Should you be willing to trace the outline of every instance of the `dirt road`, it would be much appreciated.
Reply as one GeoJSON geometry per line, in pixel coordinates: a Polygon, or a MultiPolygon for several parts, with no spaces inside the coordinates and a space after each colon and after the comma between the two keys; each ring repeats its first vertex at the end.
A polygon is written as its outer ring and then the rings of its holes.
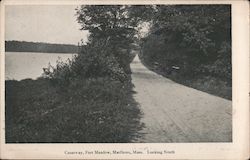
{"type": "Polygon", "coordinates": [[[232,139],[232,129],[231,116],[232,102],[228,100],[205,93],[176,83],[149,70],[142,64],[137,55],[131,65],[132,73],[132,81],[135,86],[135,91],[137,92],[134,96],[135,100],[139,103],[143,114],[141,121],[145,124],[145,128],[140,132],[145,135],[134,142],[139,142],[157,143],[164,142],[166,143],[171,142],[230,142],[232,139]]]}

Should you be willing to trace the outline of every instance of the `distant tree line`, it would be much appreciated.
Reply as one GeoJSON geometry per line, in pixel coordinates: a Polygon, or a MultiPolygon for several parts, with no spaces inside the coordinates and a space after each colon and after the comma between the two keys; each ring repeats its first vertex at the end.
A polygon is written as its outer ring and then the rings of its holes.
{"type": "Polygon", "coordinates": [[[55,44],[47,43],[35,42],[17,41],[5,41],[5,50],[8,52],[37,52],[54,53],[77,53],[78,51],[78,46],[74,45],[64,44],[55,44]]]}

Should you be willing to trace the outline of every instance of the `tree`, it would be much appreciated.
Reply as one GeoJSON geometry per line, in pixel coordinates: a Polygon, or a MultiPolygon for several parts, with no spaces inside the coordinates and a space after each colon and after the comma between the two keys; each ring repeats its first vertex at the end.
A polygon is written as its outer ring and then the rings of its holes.
{"type": "Polygon", "coordinates": [[[172,65],[177,65],[181,67],[183,72],[190,74],[198,74],[203,73],[224,77],[231,79],[232,70],[231,69],[231,10],[230,5],[157,5],[153,7],[153,11],[150,32],[144,40],[143,47],[143,58],[149,60],[149,61],[153,59],[163,66],[162,68],[171,68],[172,65]]]}
{"type": "Polygon", "coordinates": [[[151,31],[160,34],[164,34],[166,38],[166,42],[169,43],[173,42],[176,44],[175,48],[182,48],[189,52],[192,56],[196,56],[200,60],[204,60],[204,59],[212,61],[217,58],[218,50],[219,49],[224,47],[220,46],[225,44],[225,40],[230,46],[231,38],[231,23],[230,14],[231,10],[229,5],[194,5],[190,6],[184,5],[179,5],[169,6],[159,5],[155,7],[155,15],[153,19],[153,26],[151,31]]]}
{"type": "Polygon", "coordinates": [[[104,39],[108,40],[109,44],[112,49],[114,55],[124,70],[128,73],[130,72],[129,61],[130,48],[131,44],[135,41],[137,32],[137,27],[143,18],[140,13],[145,13],[145,6],[136,6],[138,7],[127,5],[88,5],[82,6],[76,9],[77,20],[81,25],[81,30],[88,30],[90,33],[89,39],[89,43],[98,39],[104,39]]]}

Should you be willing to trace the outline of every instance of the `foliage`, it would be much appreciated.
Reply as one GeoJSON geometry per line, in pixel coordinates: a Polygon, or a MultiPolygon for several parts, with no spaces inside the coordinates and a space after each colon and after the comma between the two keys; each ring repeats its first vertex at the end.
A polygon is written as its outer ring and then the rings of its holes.
{"type": "Polygon", "coordinates": [[[119,5],[90,5],[88,6],[81,6],[77,10],[77,19],[79,23],[80,23],[82,27],[81,29],[88,30],[91,34],[92,38],[98,38],[111,37],[112,40],[117,40],[130,41],[133,37],[136,31],[135,28],[138,24],[138,20],[135,18],[131,18],[130,15],[130,8],[129,6],[119,5]]]}
{"type": "Polygon", "coordinates": [[[52,86],[48,80],[44,79],[35,80],[9,81],[6,82],[6,143],[40,143],[45,142],[49,143],[58,142],[70,143],[75,142],[114,142],[129,142],[139,136],[136,132],[142,127],[139,120],[140,116],[140,110],[136,107],[136,103],[133,99],[131,93],[131,87],[129,83],[124,84],[118,81],[112,81],[110,78],[102,78],[92,79],[74,80],[67,88],[64,92],[52,86]]]}
{"type": "Polygon", "coordinates": [[[195,52],[196,57],[197,56],[200,58],[205,57],[202,59],[213,57],[216,51],[214,48],[220,48],[221,44],[225,41],[231,43],[231,27],[230,10],[230,6],[226,5],[196,5],[192,6],[178,5],[175,6],[156,6],[156,12],[153,23],[152,32],[165,35],[166,39],[166,43],[172,42],[176,42],[176,48],[182,48],[189,49],[186,51],[195,52]],[[202,56],[196,55],[201,54],[202,56]]]}
{"type": "Polygon", "coordinates": [[[193,72],[203,72],[206,67],[200,68],[204,66],[211,66],[208,72],[212,72],[215,74],[222,74],[229,78],[231,74],[230,65],[231,67],[231,31],[230,6],[226,5],[194,5],[190,6],[184,5],[179,5],[167,6],[159,5],[155,7],[152,24],[149,36],[144,40],[143,47],[144,56],[151,57],[146,54],[152,54],[145,48],[149,48],[149,43],[156,49],[160,47],[162,51],[157,53],[158,57],[158,60],[165,60],[165,64],[168,61],[176,61],[176,65],[180,65],[183,70],[187,70],[194,69],[193,72]],[[225,67],[219,67],[225,64],[225,67]],[[213,65],[216,69],[212,69],[213,65]],[[222,71],[215,71],[220,69],[222,71]]]}
{"type": "Polygon", "coordinates": [[[205,73],[209,73],[215,76],[219,77],[223,79],[228,79],[229,84],[231,84],[232,74],[231,56],[231,45],[226,42],[223,42],[220,49],[218,51],[218,58],[212,63],[204,65],[201,65],[201,69],[198,71],[205,73]]]}
{"type": "Polygon", "coordinates": [[[61,86],[62,87],[66,87],[70,84],[72,80],[77,79],[97,78],[100,77],[109,77],[113,80],[118,80],[122,82],[130,79],[129,77],[124,71],[119,64],[114,56],[113,52],[109,46],[109,43],[102,40],[93,41],[84,48],[81,53],[76,56],[71,60],[65,63],[60,61],[57,64],[56,68],[50,67],[53,69],[48,69],[49,72],[46,73],[46,77],[50,79],[53,83],[61,86]]]}
{"type": "Polygon", "coordinates": [[[154,70],[162,74],[179,82],[214,94],[221,93],[219,96],[230,98],[231,94],[219,91],[225,86],[224,88],[230,88],[232,84],[231,45],[231,9],[229,5],[157,5],[152,7],[153,11],[149,19],[153,19],[150,21],[151,27],[148,36],[143,39],[141,45],[141,52],[140,56],[145,64],[154,70]],[[205,81],[209,81],[207,87],[203,87],[199,84],[205,84],[205,81]],[[181,69],[178,70],[172,69],[175,65],[181,69]],[[215,90],[209,91],[208,85],[215,90]],[[218,85],[216,88],[209,84],[218,85]],[[216,79],[216,83],[212,82],[212,79],[216,79]],[[203,83],[199,82],[203,79],[203,83]],[[207,78],[210,77],[211,81],[207,78]]]}
{"type": "Polygon", "coordinates": [[[90,43],[99,39],[105,39],[109,41],[109,47],[113,50],[114,56],[117,60],[119,64],[124,70],[126,73],[130,73],[130,68],[129,66],[131,54],[130,50],[132,43],[136,41],[137,28],[136,28],[141,21],[141,16],[138,15],[143,12],[143,6],[136,7],[127,5],[86,5],[84,6],[80,6],[76,11],[77,19],[83,30],[87,30],[90,32],[89,41],[90,43]],[[124,50],[124,49],[128,51],[123,52],[120,50],[124,50]]]}
{"type": "MultiPolygon", "coordinates": [[[[45,76],[61,86],[67,86],[73,79],[82,78],[110,77],[115,80],[126,81],[131,77],[127,75],[131,73],[129,64],[135,55],[132,52],[132,44],[134,41],[136,32],[136,27],[142,19],[138,16],[139,12],[135,7],[122,5],[111,5],[113,6],[105,5],[91,6],[86,5],[76,9],[77,21],[81,24],[82,28],[80,29],[88,30],[90,34],[88,44],[82,48],[78,55],[71,61],[69,60],[67,64],[59,61],[56,67],[49,66],[45,75],[45,76]]],[[[140,11],[144,11],[144,7],[139,5],[140,11]]]]}

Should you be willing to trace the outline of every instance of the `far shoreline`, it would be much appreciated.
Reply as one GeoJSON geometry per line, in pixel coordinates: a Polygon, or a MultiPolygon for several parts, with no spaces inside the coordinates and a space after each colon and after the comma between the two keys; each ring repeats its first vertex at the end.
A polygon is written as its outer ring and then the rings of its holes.
{"type": "Polygon", "coordinates": [[[70,44],[58,44],[52,43],[36,42],[18,41],[12,40],[14,41],[5,41],[5,52],[29,52],[48,53],[78,53],[79,51],[82,47],[80,44],[76,45],[70,44]]]}
{"type": "Polygon", "coordinates": [[[26,53],[42,53],[55,54],[79,54],[75,52],[46,52],[32,51],[6,51],[3,53],[13,53],[13,52],[17,53],[21,52],[26,53]]]}

